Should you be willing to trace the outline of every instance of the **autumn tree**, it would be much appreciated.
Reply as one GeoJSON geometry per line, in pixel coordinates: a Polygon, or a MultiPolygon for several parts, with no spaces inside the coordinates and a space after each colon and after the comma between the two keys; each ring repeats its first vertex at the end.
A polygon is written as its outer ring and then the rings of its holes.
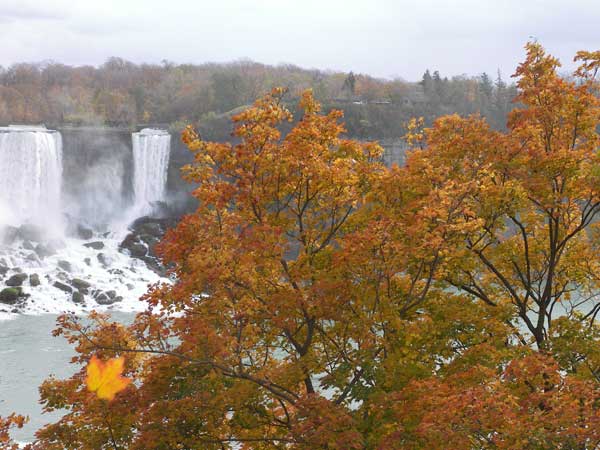
{"type": "Polygon", "coordinates": [[[600,362],[597,294],[599,262],[595,216],[600,212],[597,81],[600,54],[581,51],[576,58],[582,62],[572,81],[557,76],[558,62],[533,42],[517,71],[520,108],[511,113],[507,132],[493,131],[481,116],[444,116],[423,131],[423,121],[411,121],[409,137],[414,146],[404,167],[384,168],[379,145],[346,139],[340,111],[323,112],[309,90],[302,95],[296,124],[284,103],[284,90],[277,89],[234,117],[234,144],[204,141],[191,126],[182,134],[196,161],[184,170],[200,206],[169,232],[160,250],[172,269],[173,283],[154,286],[144,298],[150,307],[129,326],[111,322],[107,316],[93,313],[88,323],[63,315],[57,331],[75,344],[81,370],[68,380],[49,379],[41,388],[45,410],[69,408],[65,417],[39,431],[36,449],[157,448],[356,449],[453,448],[494,449],[598,448],[600,362]],[[113,366],[117,388],[98,394],[105,381],[90,384],[89,373],[105,374],[113,366]]]}

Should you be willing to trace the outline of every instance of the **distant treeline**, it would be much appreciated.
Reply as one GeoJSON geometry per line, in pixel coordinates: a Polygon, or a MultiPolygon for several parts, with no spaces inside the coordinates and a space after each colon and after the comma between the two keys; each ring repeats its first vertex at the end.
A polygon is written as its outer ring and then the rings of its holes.
{"type": "Polygon", "coordinates": [[[291,105],[303,90],[312,88],[316,97],[327,109],[336,108],[344,110],[349,135],[362,138],[395,138],[404,135],[404,125],[411,117],[422,116],[429,122],[435,117],[454,112],[464,115],[481,112],[495,128],[502,129],[516,92],[514,85],[506,83],[498,73],[496,80],[487,75],[443,77],[437,72],[426,72],[419,83],[379,79],[367,75],[304,69],[291,65],[272,66],[246,61],[223,64],[179,65],[165,61],[161,64],[135,64],[114,56],[98,67],[88,66],[74,67],[52,62],[34,64],[22,63],[5,68],[0,66],[0,124],[17,123],[45,123],[51,125],[91,125],[130,126],[142,124],[165,124],[177,129],[186,123],[193,123],[210,132],[212,139],[226,136],[230,130],[229,113],[252,102],[275,86],[289,87],[291,105]]]}

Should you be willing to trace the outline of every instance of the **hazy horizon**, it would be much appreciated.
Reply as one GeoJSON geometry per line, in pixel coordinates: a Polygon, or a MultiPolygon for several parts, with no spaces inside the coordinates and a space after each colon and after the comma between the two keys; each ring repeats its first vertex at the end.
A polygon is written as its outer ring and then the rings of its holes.
{"type": "Polygon", "coordinates": [[[303,68],[361,73],[381,78],[400,78],[410,81],[418,81],[426,69],[439,71],[443,76],[495,74],[497,69],[508,79],[524,56],[523,45],[532,38],[537,39],[569,69],[575,52],[582,49],[595,50],[600,38],[600,31],[594,26],[600,17],[600,4],[585,0],[568,4],[552,0],[523,2],[512,0],[480,2],[472,0],[444,1],[427,0],[416,3],[406,1],[378,0],[278,1],[272,0],[204,2],[173,0],[167,3],[156,0],[119,2],[112,0],[92,4],[67,0],[0,0],[0,42],[3,48],[0,65],[7,66],[15,63],[53,61],[70,65],[101,65],[108,57],[115,56],[137,63],[159,63],[166,60],[179,64],[223,63],[247,59],[264,64],[293,64],[303,68]],[[567,23],[579,25],[565,34],[556,17],[567,23]],[[584,16],[575,5],[587,6],[584,16]]]}

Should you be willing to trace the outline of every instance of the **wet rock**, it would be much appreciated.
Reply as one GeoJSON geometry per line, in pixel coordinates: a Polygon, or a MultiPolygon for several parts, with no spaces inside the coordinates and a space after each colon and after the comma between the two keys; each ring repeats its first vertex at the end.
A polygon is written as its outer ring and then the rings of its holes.
{"type": "Polygon", "coordinates": [[[53,284],[54,287],[58,289],[68,293],[72,293],[73,291],[72,287],[68,285],[58,281],[55,281],[53,284]]]}
{"type": "Polygon", "coordinates": [[[111,266],[113,261],[110,257],[103,253],[98,253],[97,256],[97,260],[105,267],[111,266]]]}
{"type": "Polygon", "coordinates": [[[13,275],[4,283],[8,286],[13,287],[22,286],[23,282],[29,277],[27,275],[22,273],[18,273],[18,274],[13,275]]]}
{"type": "Polygon", "coordinates": [[[95,296],[95,300],[98,304],[103,305],[108,305],[112,304],[112,300],[105,294],[103,293],[101,293],[95,296]]]}
{"type": "Polygon", "coordinates": [[[2,276],[6,275],[6,273],[10,270],[9,267],[2,265],[0,265],[0,275],[2,276]]]}
{"type": "Polygon", "coordinates": [[[6,288],[0,291],[0,302],[5,304],[12,305],[16,304],[23,295],[23,290],[19,287],[14,287],[10,288],[6,288]]]}
{"type": "Polygon", "coordinates": [[[92,242],[83,244],[85,247],[94,249],[95,250],[100,250],[104,248],[105,246],[103,242],[99,241],[96,241],[92,242]]]}
{"type": "Polygon", "coordinates": [[[57,252],[56,248],[49,244],[39,244],[35,247],[35,251],[38,256],[43,259],[44,258],[55,255],[57,252]]]}
{"type": "Polygon", "coordinates": [[[22,247],[27,250],[34,250],[35,248],[35,246],[29,241],[27,240],[23,242],[22,247]]]}
{"type": "Polygon", "coordinates": [[[56,276],[58,279],[67,282],[65,281],[69,281],[70,278],[69,275],[64,272],[60,271],[56,276]]]}
{"type": "Polygon", "coordinates": [[[90,283],[84,280],[77,278],[75,278],[71,280],[70,284],[74,287],[79,291],[85,294],[87,293],[89,288],[92,287],[90,283]]]}
{"type": "Polygon", "coordinates": [[[88,257],[87,256],[84,260],[85,264],[89,266],[91,266],[91,259],[88,257]]]}
{"type": "Polygon", "coordinates": [[[143,258],[148,253],[148,249],[145,244],[137,243],[132,245],[128,248],[128,249],[132,257],[137,258],[143,258]]]}
{"type": "Polygon", "coordinates": [[[34,273],[29,276],[29,282],[30,286],[35,287],[39,286],[41,284],[40,281],[39,275],[35,273],[34,273]]]}
{"type": "Polygon", "coordinates": [[[72,266],[70,262],[64,260],[60,260],[57,264],[60,268],[67,272],[71,272],[72,270],[72,266]]]}
{"type": "Polygon", "coordinates": [[[38,263],[40,266],[42,263],[42,262],[38,255],[35,253],[31,253],[25,258],[29,261],[38,263]]]}
{"type": "Polygon", "coordinates": [[[93,235],[93,230],[82,225],[78,225],[76,231],[79,238],[86,240],[92,239],[93,235]]]}
{"type": "Polygon", "coordinates": [[[74,291],[72,294],[72,302],[75,303],[83,303],[85,298],[83,293],[82,293],[79,291],[74,291]]]}

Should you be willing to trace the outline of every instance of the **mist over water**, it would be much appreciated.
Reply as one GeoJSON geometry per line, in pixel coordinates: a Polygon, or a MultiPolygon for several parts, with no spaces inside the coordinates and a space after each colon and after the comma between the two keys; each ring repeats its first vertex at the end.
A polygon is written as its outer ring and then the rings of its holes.
{"type": "Polygon", "coordinates": [[[124,183],[125,171],[122,159],[115,156],[108,156],[99,160],[85,171],[73,193],[69,195],[66,201],[66,210],[68,214],[95,229],[104,230],[109,228],[112,222],[122,215],[127,202],[124,196],[124,183]]]}

